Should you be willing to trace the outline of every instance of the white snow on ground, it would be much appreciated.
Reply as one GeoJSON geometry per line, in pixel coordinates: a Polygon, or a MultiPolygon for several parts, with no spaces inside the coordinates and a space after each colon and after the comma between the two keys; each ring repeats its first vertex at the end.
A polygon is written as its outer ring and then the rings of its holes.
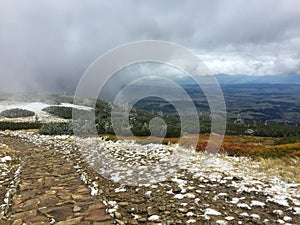
{"type": "Polygon", "coordinates": [[[244,203],[241,203],[237,204],[238,209],[239,208],[246,209],[251,209],[251,208],[248,204],[244,203]]]}
{"type": "MultiPolygon", "coordinates": [[[[278,177],[271,177],[255,169],[260,167],[259,162],[255,162],[248,158],[244,157],[238,157],[216,156],[211,157],[204,154],[194,154],[190,161],[193,163],[187,164],[183,167],[193,173],[195,178],[202,180],[208,179],[212,181],[223,182],[221,181],[227,182],[231,180],[230,186],[236,187],[240,193],[244,192],[248,193],[253,192],[263,193],[273,197],[269,197],[268,201],[276,203],[280,205],[288,207],[289,205],[288,200],[292,201],[296,206],[299,202],[300,192],[300,184],[288,183],[282,180],[278,177]],[[237,177],[243,180],[243,182],[235,182],[232,177],[237,177]]],[[[237,205],[242,208],[250,208],[250,206],[242,203],[237,205]]],[[[233,199],[232,203],[239,201],[237,199],[233,199]]],[[[254,205],[259,203],[254,201],[254,205]]],[[[261,208],[262,204],[260,204],[261,208]]]]}
{"type": "Polygon", "coordinates": [[[12,151],[7,145],[0,143],[0,192],[2,195],[5,194],[4,198],[0,200],[0,219],[2,214],[3,216],[9,207],[11,202],[11,197],[15,194],[16,190],[19,180],[19,175],[21,171],[21,165],[19,159],[17,158],[16,157],[12,151]]]}
{"type": "MultiPolygon", "coordinates": [[[[300,203],[295,199],[300,197],[300,184],[290,183],[285,182],[279,178],[275,177],[271,177],[254,169],[260,167],[259,163],[244,157],[230,157],[221,155],[211,156],[199,153],[195,153],[190,158],[181,168],[186,169],[193,174],[195,179],[203,180],[224,181],[230,181],[232,186],[236,187],[241,192],[260,192],[274,197],[268,200],[284,205],[285,201],[290,200],[296,204],[300,203]],[[241,177],[243,182],[235,182],[232,177],[241,177]]],[[[78,145],[78,147],[84,149],[83,153],[87,153],[88,157],[93,157],[93,153],[96,148],[111,154],[118,160],[123,160],[127,163],[133,164],[137,168],[141,163],[146,165],[163,159],[166,160],[174,151],[178,150],[176,146],[170,146],[155,144],[145,145],[141,145],[132,141],[106,141],[100,138],[84,138],[73,136],[48,136],[29,133],[25,133],[21,131],[17,131],[10,134],[24,137],[35,143],[50,142],[54,140],[58,140],[62,142],[62,146],[64,141],[69,142],[71,140],[78,145]]],[[[178,194],[178,198],[184,197],[195,198],[185,193],[187,188],[187,180],[182,179],[175,176],[172,181],[176,182],[182,191],[182,193],[178,194]]],[[[251,208],[242,203],[238,204],[239,198],[233,198],[231,202],[242,208],[251,208]]],[[[254,199],[251,206],[258,206],[263,207],[265,203],[260,202],[254,199]]],[[[121,176],[131,176],[131,173],[122,173],[121,176]]],[[[216,196],[226,196],[226,193],[217,193],[216,196]]],[[[187,150],[188,154],[191,151],[187,150]]]]}
{"type": "Polygon", "coordinates": [[[196,223],[196,220],[192,219],[190,219],[185,222],[188,224],[196,223]]]}
{"type": "Polygon", "coordinates": [[[232,216],[228,216],[224,218],[229,221],[234,220],[234,217],[232,216]]]}
{"type": "Polygon", "coordinates": [[[213,209],[209,208],[205,209],[205,210],[204,214],[207,215],[221,215],[221,213],[213,209]]]}
{"type": "MultiPolygon", "coordinates": [[[[227,194],[222,189],[222,192],[215,191],[215,198],[227,198],[227,202],[247,211],[256,208],[264,208],[270,202],[277,204],[283,211],[273,211],[274,215],[281,215],[280,217],[284,218],[286,211],[291,211],[296,217],[300,212],[299,204],[300,192],[300,184],[288,183],[282,180],[278,177],[271,177],[258,170],[260,163],[244,157],[230,157],[223,155],[219,155],[211,156],[200,153],[191,154],[190,149],[185,152],[191,156],[185,163],[180,165],[180,169],[185,169],[197,179],[210,185],[215,182],[226,183],[229,187],[233,187],[237,189],[237,193],[260,193],[269,197],[263,202],[253,198],[248,205],[245,201],[245,197],[228,198],[227,194]]],[[[132,179],[132,175],[139,167],[143,167],[157,161],[167,161],[175,150],[177,154],[178,147],[154,144],[146,145],[141,145],[131,141],[119,141],[115,142],[109,141],[99,138],[87,138],[72,136],[47,136],[35,134],[27,132],[17,131],[10,134],[21,137],[39,145],[46,143],[50,146],[60,146],[66,153],[72,151],[73,147],[70,143],[74,143],[78,148],[87,157],[93,158],[94,161],[87,160],[101,166],[109,165],[112,161],[107,161],[107,158],[102,158],[103,154],[108,154],[121,161],[133,165],[131,172],[123,172],[121,167],[116,170],[112,167],[105,167],[107,171],[113,174],[112,179],[117,178],[121,180],[128,179],[132,179]],[[96,159],[102,159],[106,162],[97,163],[96,159]]],[[[190,191],[203,188],[203,185],[195,186],[191,186],[191,182],[175,172],[170,178],[181,189],[181,193],[174,194],[172,190],[168,189],[167,194],[176,199],[187,199],[185,207],[188,207],[188,202],[199,201],[190,191]]],[[[211,208],[212,206],[206,205],[202,215],[205,219],[209,219],[213,216],[224,218],[217,224],[225,224],[234,218],[211,208]]],[[[263,220],[263,215],[247,212],[241,214],[242,217],[248,217],[257,220],[263,220]]],[[[143,177],[147,176],[147,171],[141,170],[143,177]]],[[[123,191],[124,187],[120,187],[116,192],[123,191]]],[[[89,178],[85,178],[87,184],[89,178]]],[[[149,187],[153,184],[148,184],[149,185],[145,187],[149,187]]],[[[290,220],[286,216],[285,220],[290,220]]],[[[151,217],[147,219],[156,219],[151,217]]]]}
{"type": "Polygon", "coordinates": [[[294,212],[294,214],[300,215],[300,207],[294,207],[295,214],[294,212]]]}
{"type": "Polygon", "coordinates": [[[2,101],[0,101],[0,112],[6,110],[16,108],[18,108],[32,111],[36,113],[42,112],[41,111],[42,109],[47,107],[51,105],[40,102],[27,102],[29,103],[24,102],[2,101]]]}
{"type": "Polygon", "coordinates": [[[218,225],[227,225],[227,222],[223,220],[217,220],[216,223],[218,225]]]}
{"type": "Polygon", "coordinates": [[[148,220],[151,221],[155,221],[160,219],[161,218],[157,215],[153,215],[149,217],[148,220]]]}
{"type": "Polygon", "coordinates": [[[13,159],[9,156],[4,156],[6,157],[0,158],[0,160],[3,164],[4,163],[8,161],[11,161],[13,159]]]}
{"type": "Polygon", "coordinates": [[[264,208],[265,207],[265,203],[259,201],[253,200],[252,199],[250,206],[258,206],[264,208]]]}
{"type": "MultiPolygon", "coordinates": [[[[56,117],[46,112],[45,112],[41,110],[45,108],[51,106],[66,107],[70,107],[78,109],[87,110],[92,110],[92,108],[90,107],[80,105],[76,105],[69,103],[62,103],[59,105],[52,105],[40,102],[25,102],[5,101],[0,101],[0,112],[11,109],[18,108],[33,111],[38,116],[38,120],[41,122],[64,122],[68,121],[68,120],[56,117]]],[[[17,118],[9,119],[11,118],[3,118],[5,117],[0,118],[0,121],[30,121],[35,121],[35,116],[31,117],[17,118]]]]}
{"type": "Polygon", "coordinates": [[[87,111],[92,110],[92,108],[87,106],[77,105],[69,103],[62,103],[59,105],[57,106],[70,107],[78,109],[87,110],[89,110],[87,111]]]}

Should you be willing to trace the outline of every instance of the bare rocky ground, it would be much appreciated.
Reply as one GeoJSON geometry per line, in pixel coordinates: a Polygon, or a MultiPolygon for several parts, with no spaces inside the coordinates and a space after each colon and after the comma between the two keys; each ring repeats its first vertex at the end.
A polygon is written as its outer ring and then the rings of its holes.
{"type": "MultiPolygon", "coordinates": [[[[189,161],[181,165],[179,170],[163,182],[138,183],[134,186],[121,184],[113,181],[130,179],[132,173],[106,164],[101,164],[99,160],[89,160],[104,157],[103,153],[112,155],[116,159],[130,165],[138,171],[143,167],[161,159],[177,150],[175,147],[152,145],[146,148],[130,142],[115,142],[66,136],[41,136],[33,133],[15,132],[1,133],[0,142],[17,150],[21,168],[19,173],[12,173],[6,184],[6,193],[12,190],[7,202],[10,207],[2,209],[8,220],[2,219],[2,224],[22,224],[21,220],[28,220],[27,224],[49,224],[101,224],[101,221],[92,223],[91,218],[104,218],[111,222],[105,211],[114,217],[114,222],[120,224],[161,224],[165,225],[178,224],[283,224],[300,224],[300,195],[299,184],[285,182],[279,177],[270,177],[256,170],[260,165],[246,158],[236,158],[224,156],[209,157],[203,154],[194,154],[189,161]],[[115,175],[108,179],[100,175],[93,169],[104,165],[107,167],[98,169],[110,172],[115,175]],[[60,221],[70,220],[72,220],[68,223],[60,221]],[[15,195],[14,187],[17,187],[15,195]]],[[[140,171],[141,179],[148,176],[140,171]]],[[[7,194],[0,192],[1,198],[7,194]]]]}
{"type": "Polygon", "coordinates": [[[74,164],[66,159],[63,154],[57,151],[44,148],[18,138],[7,135],[2,135],[0,141],[14,150],[19,160],[14,162],[15,167],[7,174],[1,187],[0,195],[2,199],[5,199],[2,205],[2,212],[0,216],[0,224],[11,224],[15,225],[30,224],[52,224],[69,225],[73,224],[100,225],[104,225],[113,224],[113,220],[106,212],[105,206],[99,197],[90,195],[90,191],[87,186],[83,184],[79,175],[74,168],[74,164]]]}

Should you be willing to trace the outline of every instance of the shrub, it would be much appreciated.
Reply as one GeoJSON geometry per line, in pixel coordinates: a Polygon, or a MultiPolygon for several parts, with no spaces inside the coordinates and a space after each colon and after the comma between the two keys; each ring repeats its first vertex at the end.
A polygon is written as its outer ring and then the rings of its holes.
{"type": "Polygon", "coordinates": [[[27,110],[23,109],[15,108],[16,109],[11,109],[5,110],[0,113],[0,115],[5,117],[8,118],[12,118],[29,117],[33,116],[36,114],[32,111],[27,110]]]}
{"type": "Polygon", "coordinates": [[[110,119],[96,119],[96,123],[97,131],[99,134],[110,134],[114,135],[115,134],[113,129],[112,124],[110,119]]]}
{"type": "Polygon", "coordinates": [[[42,125],[39,130],[40,135],[41,134],[48,135],[71,135],[73,134],[72,125],[69,123],[49,123],[42,125]]]}
{"type": "Polygon", "coordinates": [[[98,133],[98,132],[96,124],[89,120],[76,120],[75,122],[74,120],[72,124],[71,124],[73,131],[76,135],[93,134],[98,133]]]}
{"type": "Polygon", "coordinates": [[[286,144],[295,143],[300,140],[300,137],[294,136],[290,137],[284,137],[274,141],[274,144],[277,145],[281,145],[286,144]]]}
{"type": "Polygon", "coordinates": [[[50,106],[43,109],[41,110],[50,114],[66,119],[72,119],[72,118],[73,109],[77,115],[77,113],[85,116],[89,116],[90,113],[93,113],[85,110],[75,109],[71,108],[73,107],[54,106],[50,106]]]}
{"type": "Polygon", "coordinates": [[[43,125],[37,122],[15,122],[3,121],[5,122],[0,122],[0,130],[14,130],[31,129],[38,129],[43,125]]]}

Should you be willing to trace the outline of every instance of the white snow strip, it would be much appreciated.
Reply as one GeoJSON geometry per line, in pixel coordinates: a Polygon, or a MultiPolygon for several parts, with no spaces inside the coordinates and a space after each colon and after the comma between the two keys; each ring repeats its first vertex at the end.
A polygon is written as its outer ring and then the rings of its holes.
{"type": "Polygon", "coordinates": [[[287,222],[293,221],[292,220],[292,218],[288,216],[284,216],[283,220],[287,222]]]}
{"type": "Polygon", "coordinates": [[[115,190],[116,193],[125,192],[126,192],[126,189],[121,187],[117,188],[115,190]]]}
{"type": "Polygon", "coordinates": [[[191,217],[189,216],[194,216],[194,213],[192,212],[187,212],[186,216],[191,217]]]}
{"type": "Polygon", "coordinates": [[[300,215],[300,207],[294,207],[293,210],[295,211],[294,214],[299,215],[300,215]]]}
{"type": "Polygon", "coordinates": [[[236,205],[238,206],[236,207],[246,209],[251,209],[251,208],[248,204],[244,203],[240,203],[236,205]]]}
{"type": "Polygon", "coordinates": [[[265,203],[255,200],[252,200],[250,206],[258,206],[264,208],[265,207],[265,203]]]}
{"type": "Polygon", "coordinates": [[[59,105],[58,106],[68,107],[84,110],[88,110],[88,111],[92,110],[92,107],[85,106],[72,104],[70,103],[62,103],[59,105]]]}
{"type": "Polygon", "coordinates": [[[0,159],[0,161],[3,163],[7,163],[5,162],[10,161],[13,159],[9,156],[6,156],[0,159]]]}
{"type": "Polygon", "coordinates": [[[207,215],[217,215],[215,216],[221,215],[221,213],[213,209],[209,208],[205,209],[205,210],[204,214],[207,215]]]}
{"type": "Polygon", "coordinates": [[[239,214],[244,217],[249,217],[249,214],[246,212],[239,214]]]}
{"type": "Polygon", "coordinates": [[[228,216],[224,218],[229,221],[235,220],[234,219],[234,217],[232,216],[228,216]]]}
{"type": "Polygon", "coordinates": [[[254,219],[258,219],[256,220],[260,219],[260,216],[258,214],[252,214],[249,216],[253,218],[254,219]]]}
{"type": "Polygon", "coordinates": [[[155,221],[160,219],[161,218],[157,215],[153,215],[149,217],[148,220],[151,221],[155,221]]]}

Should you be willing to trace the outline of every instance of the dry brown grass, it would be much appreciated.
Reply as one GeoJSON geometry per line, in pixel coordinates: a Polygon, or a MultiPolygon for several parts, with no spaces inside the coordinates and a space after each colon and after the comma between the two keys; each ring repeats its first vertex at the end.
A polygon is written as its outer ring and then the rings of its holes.
{"type": "Polygon", "coordinates": [[[280,177],[285,181],[292,183],[292,182],[299,183],[300,183],[300,158],[298,157],[281,157],[283,158],[278,158],[274,159],[270,158],[261,158],[257,160],[261,163],[261,168],[260,166],[259,170],[269,176],[276,176],[280,177]]]}
{"type": "Polygon", "coordinates": [[[0,146],[0,153],[8,152],[12,152],[15,151],[11,149],[7,146],[0,146]]]}

